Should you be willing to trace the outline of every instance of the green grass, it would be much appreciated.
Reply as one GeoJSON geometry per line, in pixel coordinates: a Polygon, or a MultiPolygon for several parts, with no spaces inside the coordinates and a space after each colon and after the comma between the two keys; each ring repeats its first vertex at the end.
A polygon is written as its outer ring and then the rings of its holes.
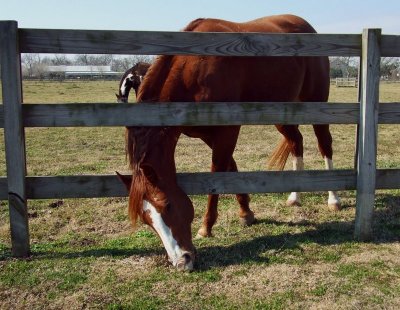
{"type": "MultiPolygon", "coordinates": [[[[344,208],[341,212],[331,213],[326,208],[327,193],[304,193],[302,207],[291,208],[285,207],[286,194],[251,195],[251,206],[258,220],[255,225],[245,228],[239,225],[237,204],[234,195],[220,195],[219,218],[213,232],[214,238],[193,240],[198,252],[195,271],[191,273],[180,273],[170,266],[158,237],[148,228],[141,225],[134,231],[127,218],[127,198],[42,200],[28,201],[32,256],[26,259],[11,258],[8,210],[6,202],[0,203],[0,309],[82,308],[103,309],[308,309],[316,308],[347,309],[398,309],[400,293],[400,190],[377,191],[373,243],[364,243],[353,241],[355,195],[354,191],[340,192],[344,208]]],[[[128,170],[124,153],[124,128],[26,128],[28,175],[102,174],[128,170]]],[[[24,99],[26,103],[86,102],[114,102],[117,82],[29,82],[24,82],[24,99]]],[[[244,126],[234,155],[241,171],[265,170],[267,158],[280,138],[272,126],[244,126]]],[[[178,172],[209,171],[211,152],[199,140],[182,137],[177,147],[176,158],[178,172]]],[[[348,169],[353,167],[353,157],[355,126],[335,126],[331,127],[334,140],[334,167],[348,169]]],[[[400,168],[400,145],[393,142],[400,129],[399,125],[379,126],[378,167],[400,168]]],[[[305,143],[305,164],[307,169],[324,169],[311,126],[301,126],[305,143]]],[[[331,87],[331,101],[354,102],[357,97],[357,89],[331,87]]],[[[192,196],[195,212],[193,234],[199,229],[207,200],[207,196],[192,196]]],[[[400,101],[400,84],[382,84],[381,101],[400,101]]],[[[0,174],[5,175],[4,144],[0,142],[0,174]]]]}

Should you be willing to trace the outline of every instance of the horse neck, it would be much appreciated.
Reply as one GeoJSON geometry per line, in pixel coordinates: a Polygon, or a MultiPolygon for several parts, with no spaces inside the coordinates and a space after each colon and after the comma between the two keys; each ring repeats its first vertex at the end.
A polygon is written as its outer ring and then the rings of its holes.
{"type": "Polygon", "coordinates": [[[138,74],[144,76],[147,72],[150,66],[150,64],[148,64],[150,63],[140,62],[135,65],[135,70],[136,70],[138,74]]]}
{"type": "Polygon", "coordinates": [[[167,78],[169,73],[172,66],[174,56],[168,55],[164,55],[158,57],[154,64],[150,67],[145,76],[139,89],[137,96],[137,102],[150,102],[159,101],[163,86],[167,78]]]}

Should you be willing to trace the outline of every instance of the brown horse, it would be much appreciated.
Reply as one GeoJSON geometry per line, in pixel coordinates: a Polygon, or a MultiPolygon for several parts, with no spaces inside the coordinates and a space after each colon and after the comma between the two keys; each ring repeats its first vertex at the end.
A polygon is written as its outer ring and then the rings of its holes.
{"type": "MultiPolygon", "coordinates": [[[[219,102],[261,101],[288,102],[295,101],[322,102],[327,101],[329,92],[329,63],[327,57],[240,57],[200,56],[160,56],[150,68],[145,77],[138,93],[138,102],[219,102]]],[[[133,173],[133,180],[124,180],[129,190],[129,213],[133,223],[139,217],[154,229],[160,237],[173,265],[184,270],[192,270],[194,259],[194,247],[192,242],[191,225],[194,215],[193,205],[188,197],[177,184],[174,152],[180,134],[202,139],[212,150],[211,172],[237,171],[236,163],[232,156],[239,134],[240,126],[203,126],[183,127],[127,127],[127,151],[133,173]]],[[[190,23],[184,30],[202,32],[254,32],[277,33],[315,33],[314,29],[303,19],[290,15],[282,15],[262,18],[244,23],[237,23],[213,19],[199,19],[190,23]]],[[[293,157],[293,165],[295,170],[303,169],[303,147],[302,136],[297,125],[275,125],[284,138],[274,155],[273,161],[278,161],[283,166],[290,152],[293,157]]],[[[328,125],[313,125],[320,151],[325,160],[328,169],[332,169],[332,140],[328,125]]],[[[217,218],[218,195],[209,195],[207,209],[198,236],[211,236],[212,228],[217,218]]],[[[240,207],[239,216],[244,224],[249,225],[254,222],[254,215],[249,206],[249,195],[238,193],[237,197],[240,207]]],[[[330,192],[329,204],[335,208],[339,208],[339,201],[334,192],[330,192]]],[[[298,193],[292,193],[288,200],[288,204],[300,204],[298,193]]]]}
{"type": "Polygon", "coordinates": [[[117,98],[117,102],[122,103],[128,103],[129,94],[132,87],[135,91],[136,98],[138,94],[138,89],[145,75],[151,64],[144,62],[139,62],[125,72],[122,77],[119,84],[119,93],[115,95],[117,98]]]}

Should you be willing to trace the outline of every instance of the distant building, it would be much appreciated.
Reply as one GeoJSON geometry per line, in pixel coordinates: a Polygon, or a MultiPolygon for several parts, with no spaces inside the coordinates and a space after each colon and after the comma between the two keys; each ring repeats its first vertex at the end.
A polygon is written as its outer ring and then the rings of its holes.
{"type": "Polygon", "coordinates": [[[72,65],[74,66],[64,65],[60,65],[58,66],[46,66],[45,71],[45,77],[52,79],[115,79],[113,78],[119,79],[124,72],[117,72],[111,70],[111,66],[80,66],[72,65]]]}

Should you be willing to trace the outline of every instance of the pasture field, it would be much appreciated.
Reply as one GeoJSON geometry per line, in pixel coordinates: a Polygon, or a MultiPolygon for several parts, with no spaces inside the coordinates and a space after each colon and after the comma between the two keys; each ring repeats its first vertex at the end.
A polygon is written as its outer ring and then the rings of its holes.
{"type": "MultiPolygon", "coordinates": [[[[44,200],[29,200],[29,211],[32,255],[26,259],[13,259],[10,255],[10,239],[7,202],[2,201],[0,207],[0,309],[398,309],[400,304],[400,190],[377,191],[374,222],[374,240],[369,243],[355,242],[352,237],[355,211],[355,191],[340,192],[344,209],[339,212],[327,211],[327,193],[303,193],[303,207],[285,207],[286,194],[267,194],[251,195],[251,206],[258,220],[252,227],[241,227],[237,217],[238,208],[234,195],[220,195],[219,218],[214,230],[214,238],[194,240],[198,255],[195,272],[182,273],[169,266],[161,243],[151,230],[140,224],[136,229],[132,228],[127,218],[127,198],[44,200]]],[[[28,175],[102,174],[128,171],[124,150],[124,127],[106,128],[27,128],[26,133],[28,175]]],[[[90,81],[46,82],[24,81],[24,103],[85,102],[114,102],[118,81],[90,81]]],[[[265,170],[267,158],[281,138],[273,126],[244,126],[234,155],[241,171],[265,170]]],[[[176,152],[177,169],[181,172],[209,171],[211,152],[198,140],[181,137],[176,152]]],[[[379,126],[378,168],[400,168],[400,125],[379,126]]],[[[355,125],[334,126],[331,127],[334,140],[334,163],[336,168],[352,169],[354,159],[355,125]]],[[[305,169],[323,169],[324,165],[317,148],[316,139],[310,126],[301,126],[305,145],[305,169]]],[[[357,97],[356,88],[337,88],[332,85],[330,101],[355,102],[357,97]]],[[[199,228],[207,200],[207,196],[192,196],[196,214],[192,227],[194,236],[199,228]]],[[[381,84],[381,102],[400,101],[400,84],[381,84]]],[[[0,174],[5,175],[4,138],[1,129],[0,146],[0,174]]]]}

